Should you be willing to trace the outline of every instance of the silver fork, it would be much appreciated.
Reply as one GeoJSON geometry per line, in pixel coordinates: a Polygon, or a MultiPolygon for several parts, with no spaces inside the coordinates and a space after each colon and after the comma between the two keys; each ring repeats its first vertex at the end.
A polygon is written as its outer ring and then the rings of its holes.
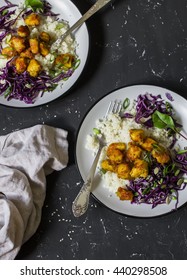
{"type": "MultiPolygon", "coordinates": [[[[98,139],[99,147],[94,160],[88,174],[86,179],[78,194],[73,202],[72,207],[72,211],[75,217],[79,217],[85,213],[87,211],[89,203],[89,199],[91,191],[94,178],[95,171],[98,163],[101,152],[103,148],[106,144],[103,135],[96,135],[97,139],[98,139]]],[[[120,101],[115,100],[115,101],[110,102],[110,103],[104,118],[107,118],[107,115],[111,113],[119,113],[121,110],[122,106],[120,101]]]]}
{"type": "Polygon", "coordinates": [[[84,14],[81,18],[62,35],[62,40],[63,40],[76,29],[79,27],[88,19],[103,7],[111,1],[112,0],[97,0],[95,4],[84,14]]]}

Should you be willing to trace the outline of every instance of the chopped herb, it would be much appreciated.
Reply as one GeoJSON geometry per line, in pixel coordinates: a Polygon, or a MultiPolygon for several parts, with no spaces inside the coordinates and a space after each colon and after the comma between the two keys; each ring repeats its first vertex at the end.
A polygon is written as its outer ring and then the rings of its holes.
{"type": "Polygon", "coordinates": [[[12,87],[11,86],[7,88],[4,94],[4,97],[7,98],[10,94],[12,90],[12,87]]]}
{"type": "Polygon", "coordinates": [[[161,111],[156,110],[152,115],[152,119],[154,127],[161,128],[159,129],[169,128],[180,135],[181,136],[185,139],[187,140],[187,138],[182,134],[181,134],[175,126],[174,120],[173,119],[170,115],[163,113],[159,112],[161,111]]]}
{"type": "Polygon", "coordinates": [[[56,28],[54,29],[58,30],[62,29],[64,27],[64,23],[63,22],[59,22],[56,26],[56,28]]]}
{"type": "Polygon", "coordinates": [[[75,65],[73,67],[74,70],[78,68],[80,64],[81,60],[80,62],[80,59],[77,59],[75,65]]]}
{"type": "Polygon", "coordinates": [[[6,15],[8,12],[8,10],[4,10],[3,12],[2,10],[2,16],[6,15]]]}
{"type": "Polygon", "coordinates": [[[181,154],[187,153],[187,150],[185,149],[183,150],[181,150],[176,153],[181,154]]]}
{"type": "Polygon", "coordinates": [[[123,103],[123,109],[127,109],[130,104],[130,99],[128,98],[126,98],[123,103]]]}
{"type": "Polygon", "coordinates": [[[25,6],[26,8],[30,8],[34,11],[38,11],[42,10],[44,5],[43,2],[44,1],[38,0],[25,0],[25,6]]]}
{"type": "Polygon", "coordinates": [[[93,131],[94,135],[99,135],[101,132],[99,129],[95,128],[93,128],[93,131]]]}

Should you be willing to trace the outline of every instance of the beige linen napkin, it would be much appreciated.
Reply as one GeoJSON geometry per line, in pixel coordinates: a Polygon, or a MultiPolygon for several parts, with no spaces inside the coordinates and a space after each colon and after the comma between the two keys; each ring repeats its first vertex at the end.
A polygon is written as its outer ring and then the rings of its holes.
{"type": "Polygon", "coordinates": [[[41,212],[45,197],[46,187],[46,175],[50,174],[53,170],[60,170],[66,167],[68,162],[68,151],[67,132],[63,129],[51,127],[46,125],[36,125],[36,126],[13,132],[7,135],[0,137],[0,259],[14,259],[19,251],[22,244],[30,238],[35,232],[41,220],[41,212]]]}

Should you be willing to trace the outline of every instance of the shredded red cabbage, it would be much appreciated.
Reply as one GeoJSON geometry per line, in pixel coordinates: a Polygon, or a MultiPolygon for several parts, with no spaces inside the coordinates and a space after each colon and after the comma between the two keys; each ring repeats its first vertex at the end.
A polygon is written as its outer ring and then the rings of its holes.
{"type": "Polygon", "coordinates": [[[173,96],[169,93],[168,92],[165,94],[168,99],[168,100],[173,101],[174,101],[174,100],[173,96]]]}
{"type": "MultiPolygon", "coordinates": [[[[174,150],[172,150],[172,162],[164,165],[159,164],[150,154],[147,154],[148,161],[149,165],[149,176],[146,178],[137,178],[134,180],[130,180],[127,188],[133,192],[134,196],[132,202],[138,204],[142,203],[151,204],[153,208],[160,204],[169,203],[171,199],[176,199],[175,208],[176,210],[178,203],[178,197],[179,191],[183,190],[187,186],[187,182],[184,178],[185,175],[187,175],[187,150],[182,152],[183,153],[178,153],[174,150]]],[[[122,118],[130,118],[134,117],[135,121],[144,125],[148,127],[153,127],[151,115],[157,110],[165,114],[172,116],[174,112],[170,104],[163,100],[161,96],[159,95],[154,96],[154,95],[147,93],[143,95],[139,95],[136,101],[136,112],[134,116],[129,113],[123,113],[122,118]]],[[[169,148],[172,149],[177,140],[174,132],[172,136],[173,141],[169,148]]],[[[172,95],[166,92],[166,96],[169,101],[174,101],[172,95]]],[[[183,127],[175,121],[174,120],[176,127],[183,127]]]]}
{"type": "MultiPolygon", "coordinates": [[[[31,77],[26,71],[22,74],[18,74],[15,69],[15,67],[12,62],[13,59],[9,60],[4,68],[0,69],[0,95],[4,95],[7,100],[16,99],[24,102],[28,104],[34,103],[36,99],[39,95],[42,96],[44,92],[49,91],[53,91],[56,87],[58,82],[68,79],[73,73],[75,69],[73,67],[67,71],[59,73],[56,77],[46,74],[43,70],[38,77],[31,77]]],[[[6,5],[0,8],[0,41],[13,31],[11,26],[15,23],[16,19],[12,20],[10,18],[11,14],[15,14],[15,10],[12,10],[12,8],[18,5],[13,4],[7,0],[4,0],[6,5]]],[[[43,4],[44,4],[43,8],[42,15],[47,16],[52,16],[57,17],[58,15],[52,12],[50,3],[44,0],[43,4]]],[[[23,17],[33,12],[30,8],[22,14],[22,18],[23,17]]],[[[0,45],[0,52],[1,50],[1,43],[0,45]]]]}
{"type": "Polygon", "coordinates": [[[181,154],[176,152],[175,151],[175,155],[174,160],[177,165],[184,174],[187,174],[187,151],[181,154]]]}
{"type": "MultiPolygon", "coordinates": [[[[151,117],[153,113],[157,110],[163,113],[171,114],[172,113],[171,106],[162,99],[161,95],[155,95],[148,93],[144,93],[146,94],[140,94],[137,99],[136,102],[136,112],[134,117],[136,122],[142,124],[143,124],[148,127],[153,127],[153,125],[151,117]]],[[[121,116],[123,118],[132,118],[132,114],[131,113],[123,112],[121,116]]],[[[172,97],[167,96],[170,98],[170,101],[172,97]]]]}
{"type": "Polygon", "coordinates": [[[186,154],[181,157],[177,153],[176,156],[172,163],[163,166],[163,165],[158,164],[153,158],[149,167],[150,173],[147,178],[139,178],[130,181],[128,188],[132,191],[134,195],[132,203],[140,204],[142,203],[151,204],[154,209],[158,204],[162,204],[169,203],[174,198],[176,202],[175,207],[176,210],[178,203],[178,191],[182,190],[186,187],[187,183],[184,181],[183,177],[187,172],[187,151],[186,154]],[[175,163],[180,162],[180,165],[175,163]],[[180,161],[177,159],[180,158],[180,161]]]}
{"type": "Polygon", "coordinates": [[[138,123],[142,123],[142,119],[146,119],[146,121],[143,121],[143,124],[149,127],[151,126],[152,127],[153,125],[151,119],[152,114],[157,110],[161,112],[162,113],[168,113],[168,109],[165,102],[161,97],[160,95],[154,95],[147,93],[143,95],[139,95],[137,99],[136,111],[135,120],[138,123]]]}
{"type": "Polygon", "coordinates": [[[11,61],[7,63],[6,67],[1,70],[2,72],[0,75],[0,80],[4,80],[4,83],[0,83],[0,93],[4,93],[7,100],[16,99],[23,101],[28,104],[32,104],[38,96],[40,93],[41,95],[46,91],[53,91],[56,87],[58,82],[64,79],[68,78],[73,74],[73,70],[69,70],[68,72],[59,74],[56,78],[52,78],[44,72],[40,73],[39,77],[34,78],[29,75],[26,71],[22,74],[18,74],[15,69],[15,66],[11,65],[11,61]]]}
{"type": "MultiPolygon", "coordinates": [[[[14,7],[18,5],[13,4],[7,0],[4,0],[6,4],[6,5],[0,8],[0,41],[3,40],[10,31],[11,30],[11,26],[14,24],[15,20],[10,20],[11,15],[15,13],[15,10],[10,10],[14,7]]],[[[1,44],[0,46],[0,51],[1,49],[1,44]]]]}

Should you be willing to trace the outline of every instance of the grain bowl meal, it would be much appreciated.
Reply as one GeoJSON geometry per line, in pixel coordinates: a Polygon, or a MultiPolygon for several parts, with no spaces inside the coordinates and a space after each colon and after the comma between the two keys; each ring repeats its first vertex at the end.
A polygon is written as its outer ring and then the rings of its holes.
{"type": "Polygon", "coordinates": [[[74,38],[69,35],[62,42],[62,35],[66,32],[69,27],[68,22],[58,18],[58,15],[53,12],[50,4],[44,0],[26,0],[18,5],[16,5],[7,0],[4,0],[6,5],[0,8],[0,95],[4,95],[7,100],[16,99],[20,100],[26,103],[33,103],[37,97],[47,91],[53,91],[57,86],[60,81],[64,81],[70,77],[78,66],[80,61],[76,54],[76,43],[74,38]]]}
{"type": "Polygon", "coordinates": [[[106,144],[102,151],[98,166],[103,182],[103,186],[107,188],[117,196],[121,200],[129,200],[131,203],[140,204],[144,203],[151,204],[153,208],[160,204],[169,204],[171,200],[175,200],[176,209],[177,208],[179,192],[186,188],[187,181],[185,177],[187,173],[187,151],[185,147],[180,147],[178,141],[180,137],[187,138],[181,132],[182,127],[176,119],[176,115],[171,104],[173,100],[170,94],[166,93],[166,101],[159,95],[156,96],[149,93],[138,96],[136,100],[131,101],[126,99],[123,104],[124,105],[120,113],[116,114],[111,113],[106,117],[102,119],[98,119],[91,135],[87,135],[86,144],[86,148],[96,153],[98,146],[98,138],[101,134],[105,139],[106,144]]]}

